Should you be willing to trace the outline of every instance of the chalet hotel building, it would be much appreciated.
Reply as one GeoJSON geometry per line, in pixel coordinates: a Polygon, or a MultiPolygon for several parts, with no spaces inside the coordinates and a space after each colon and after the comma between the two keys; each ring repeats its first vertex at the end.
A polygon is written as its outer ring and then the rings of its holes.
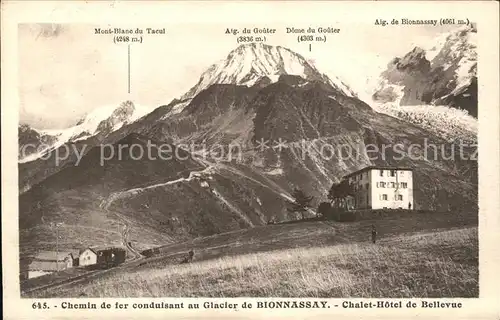
{"type": "Polygon", "coordinates": [[[348,198],[348,209],[414,209],[413,196],[413,170],[409,168],[369,166],[345,176],[344,179],[348,179],[349,183],[353,186],[354,196],[348,198]]]}

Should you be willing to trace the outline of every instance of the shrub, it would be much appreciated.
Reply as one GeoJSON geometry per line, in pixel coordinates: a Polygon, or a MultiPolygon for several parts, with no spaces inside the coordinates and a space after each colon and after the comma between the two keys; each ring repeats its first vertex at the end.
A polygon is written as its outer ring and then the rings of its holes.
{"type": "Polygon", "coordinates": [[[330,203],[328,202],[321,202],[318,207],[317,212],[319,214],[323,217],[327,217],[332,214],[331,213],[332,207],[330,203]]]}

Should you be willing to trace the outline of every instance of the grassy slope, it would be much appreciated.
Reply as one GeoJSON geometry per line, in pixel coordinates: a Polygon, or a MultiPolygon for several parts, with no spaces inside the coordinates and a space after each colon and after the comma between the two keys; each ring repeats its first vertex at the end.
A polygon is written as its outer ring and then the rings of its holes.
{"type": "Polygon", "coordinates": [[[241,230],[207,237],[202,237],[187,242],[160,247],[160,254],[147,260],[148,266],[161,265],[171,261],[173,256],[175,262],[176,255],[181,255],[191,249],[195,250],[197,260],[203,260],[217,258],[224,256],[292,248],[331,245],[342,243],[361,242],[370,240],[371,225],[375,223],[380,238],[417,232],[441,229],[460,228],[466,226],[477,226],[477,213],[433,212],[409,212],[404,210],[391,212],[386,215],[382,215],[373,220],[366,220],[349,223],[337,223],[333,221],[313,221],[293,223],[270,225],[241,230]]]}
{"type": "Polygon", "coordinates": [[[92,283],[82,290],[90,296],[151,296],[155,297],[178,296],[236,297],[241,296],[322,297],[473,297],[478,296],[477,238],[476,228],[386,238],[376,245],[361,243],[319,247],[292,249],[251,254],[205,261],[188,265],[176,265],[123,275],[118,279],[112,277],[98,283],[92,283]]]}
{"type": "Polygon", "coordinates": [[[155,296],[278,296],[301,297],[307,296],[326,297],[473,297],[478,295],[478,247],[476,222],[449,214],[428,213],[396,219],[387,218],[377,222],[380,239],[375,246],[368,242],[370,226],[373,221],[364,221],[352,223],[312,222],[267,226],[202,238],[188,243],[163,247],[162,256],[147,259],[138,267],[113,271],[96,280],[92,280],[75,287],[53,289],[35,294],[43,297],[66,296],[77,296],[82,292],[89,296],[110,297],[155,296]],[[190,247],[195,249],[195,262],[188,265],[176,265],[190,247]]]}

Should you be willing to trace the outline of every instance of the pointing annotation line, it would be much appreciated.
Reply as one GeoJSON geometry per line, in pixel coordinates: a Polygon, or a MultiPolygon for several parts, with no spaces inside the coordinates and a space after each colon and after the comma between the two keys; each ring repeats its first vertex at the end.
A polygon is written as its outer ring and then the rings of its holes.
{"type": "Polygon", "coordinates": [[[130,43],[128,46],[128,93],[130,93],[130,43]]]}

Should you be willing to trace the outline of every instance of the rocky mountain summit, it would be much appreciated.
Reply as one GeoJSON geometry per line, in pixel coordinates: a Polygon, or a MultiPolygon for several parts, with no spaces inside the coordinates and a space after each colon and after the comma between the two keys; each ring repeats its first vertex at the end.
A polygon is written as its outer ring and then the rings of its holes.
{"type": "Polygon", "coordinates": [[[374,101],[380,103],[390,103],[403,106],[414,105],[443,105],[467,111],[472,117],[477,117],[477,28],[472,25],[460,28],[449,33],[439,36],[429,48],[416,47],[401,58],[397,57],[390,61],[385,71],[381,74],[378,86],[373,95],[374,101]]]}

